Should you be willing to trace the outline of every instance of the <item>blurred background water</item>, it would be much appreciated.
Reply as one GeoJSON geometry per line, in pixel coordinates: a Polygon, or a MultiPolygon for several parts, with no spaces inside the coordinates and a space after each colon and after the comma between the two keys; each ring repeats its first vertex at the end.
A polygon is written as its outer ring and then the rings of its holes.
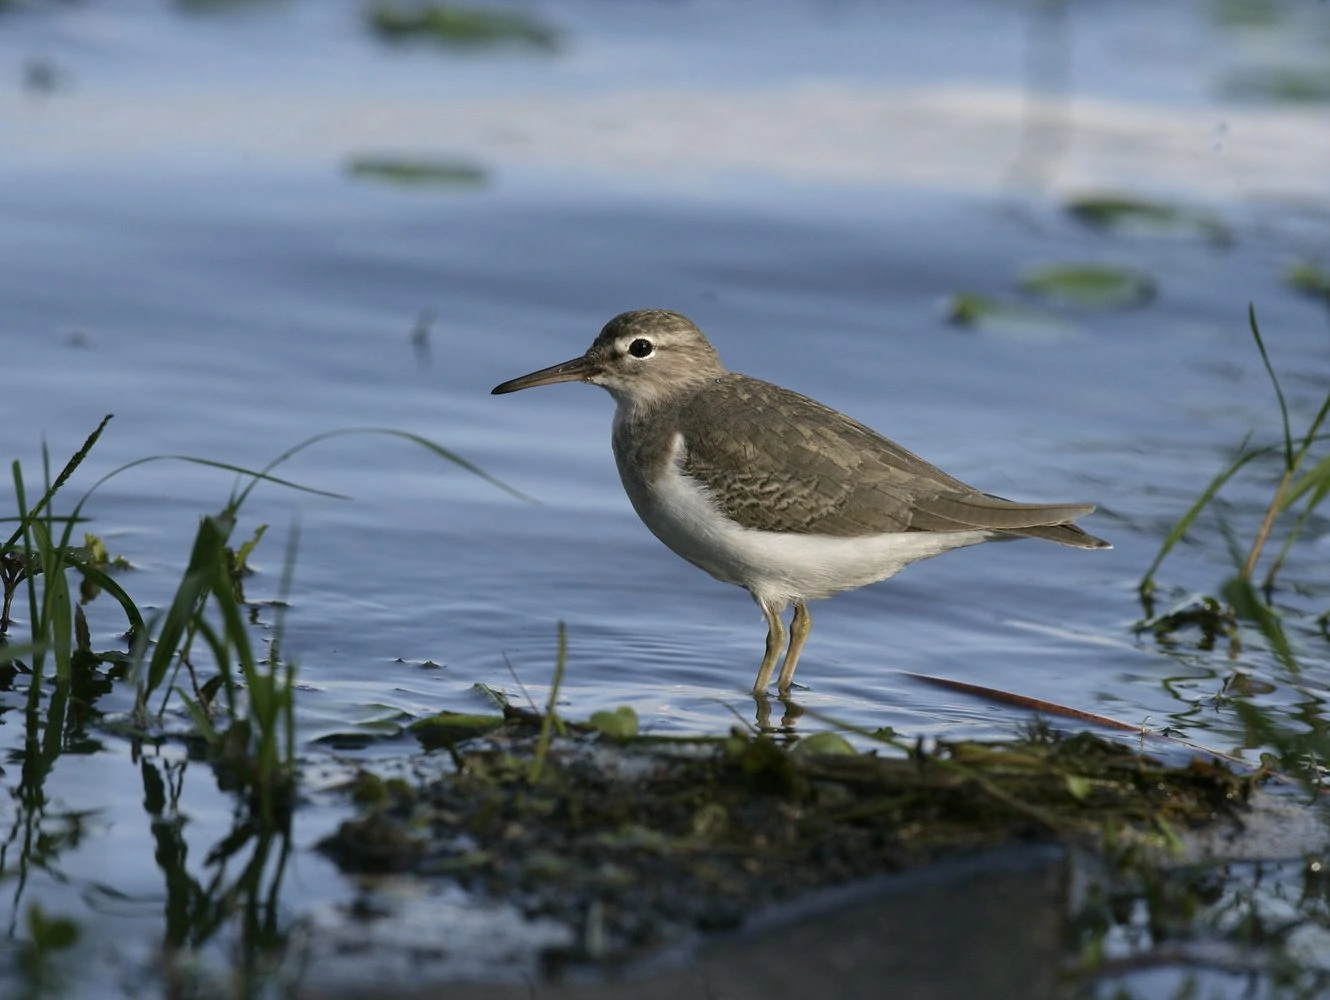
{"type": "MultiPolygon", "coordinates": [[[[1137,636],[1137,583],[1168,530],[1250,429],[1275,441],[1279,414],[1246,323],[1254,302],[1295,417],[1305,423],[1330,387],[1325,303],[1289,289],[1288,265],[1328,260],[1330,120],[1324,66],[1330,19],[1324,5],[1240,3],[881,3],[804,0],[613,4],[572,0],[502,6],[533,30],[485,46],[388,39],[372,30],[373,6],[341,1],[0,3],[0,408],[5,454],[35,477],[44,441],[58,465],[107,412],[116,416],[75,486],[146,455],[183,454],[256,468],[308,436],[345,427],[388,427],[425,435],[538,501],[527,504],[413,446],[384,436],[341,436],[299,454],[280,474],[348,501],[263,486],[245,508],[242,533],[269,522],[248,595],[276,596],[288,531],[300,534],[284,651],[299,662],[301,749],[313,769],[329,753],[318,741],[381,720],[474,706],[476,682],[518,694],[508,664],[539,702],[553,673],[557,622],[568,626],[566,715],[632,704],[649,731],[717,732],[743,717],[765,630],[750,597],[684,564],[647,533],[623,497],[609,450],[610,399],[578,385],[491,399],[494,383],[580,353],[607,319],[626,308],[670,307],[698,321],[730,367],[799,390],[865,422],[977,487],[1015,499],[1098,502],[1085,527],[1116,545],[1106,554],[1024,543],[957,552],[812,608],[817,624],[800,667],[800,705],[852,725],[922,736],[1007,737],[1027,713],[920,685],[908,673],[948,676],[1138,722],[1171,723],[1199,742],[1251,756],[1249,734],[1214,701],[1237,676],[1272,709],[1319,713],[1326,655],[1312,620],[1326,606],[1329,536],[1318,521],[1285,569],[1310,671],[1290,679],[1256,643],[1239,656],[1137,636]],[[1082,262],[1130,266],[1147,276],[1153,293],[1131,309],[1095,309],[1041,301],[1017,288],[1032,268],[1082,262]],[[1100,193],[1155,199],[1201,215],[1143,233],[1087,226],[1066,210],[1076,198],[1100,193]],[[966,292],[1008,306],[971,326],[948,319],[966,292]]],[[[56,909],[87,910],[149,930],[157,916],[152,866],[104,871],[139,806],[138,748],[102,731],[92,752],[62,759],[46,783],[51,803],[90,815],[57,864],[33,872],[22,893],[56,909]]],[[[87,505],[91,529],[135,566],[122,582],[146,606],[169,599],[200,515],[221,508],[234,477],[204,466],[158,461],[111,478],[87,505]]],[[[1165,602],[1212,589],[1233,570],[1222,543],[1182,547],[1160,574],[1165,602]]],[[[1258,521],[1279,468],[1271,464],[1227,491],[1225,517],[1247,531],[1258,521]]],[[[114,646],[124,623],[104,600],[88,606],[97,648],[114,646]]],[[[225,830],[227,803],[200,790],[189,817],[199,830],[225,830]]],[[[312,855],[301,860],[305,899],[342,894],[312,855]]],[[[407,736],[371,742],[360,754],[396,758],[414,745],[407,736]]],[[[335,809],[300,814],[306,844],[337,819],[335,809]]],[[[133,693],[119,688],[99,708],[124,712],[133,693]]]]}

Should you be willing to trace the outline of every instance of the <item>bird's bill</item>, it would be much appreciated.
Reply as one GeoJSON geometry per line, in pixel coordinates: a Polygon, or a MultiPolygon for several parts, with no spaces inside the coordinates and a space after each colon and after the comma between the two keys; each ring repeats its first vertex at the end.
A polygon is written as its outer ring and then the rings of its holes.
{"type": "Polygon", "coordinates": [[[595,363],[583,356],[504,382],[492,389],[492,394],[505,394],[529,388],[563,382],[586,380],[597,371],[595,363]]]}

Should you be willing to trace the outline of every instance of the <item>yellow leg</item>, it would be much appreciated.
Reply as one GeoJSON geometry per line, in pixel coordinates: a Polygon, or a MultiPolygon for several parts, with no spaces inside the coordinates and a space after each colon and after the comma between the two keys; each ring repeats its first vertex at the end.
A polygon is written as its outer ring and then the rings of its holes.
{"type": "Polygon", "coordinates": [[[811,617],[804,602],[794,601],[794,612],[789,631],[789,645],[778,681],[778,690],[782,695],[789,691],[800,654],[812,627],[811,617]]]}
{"type": "Polygon", "coordinates": [[[759,603],[769,628],[766,644],[765,653],[753,689],[754,693],[764,693],[769,685],[776,662],[785,643],[786,631],[780,617],[781,608],[778,606],[759,603]]]}

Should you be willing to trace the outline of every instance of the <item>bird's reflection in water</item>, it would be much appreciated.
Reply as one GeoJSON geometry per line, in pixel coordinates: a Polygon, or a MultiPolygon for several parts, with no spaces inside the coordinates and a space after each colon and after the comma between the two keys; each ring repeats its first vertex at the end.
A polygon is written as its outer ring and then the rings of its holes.
{"type": "Polygon", "coordinates": [[[766,691],[753,691],[753,697],[756,708],[756,725],[759,732],[772,735],[788,735],[794,732],[796,721],[805,714],[805,710],[793,700],[789,692],[779,694],[776,699],[784,710],[778,726],[771,725],[773,700],[766,691]]]}

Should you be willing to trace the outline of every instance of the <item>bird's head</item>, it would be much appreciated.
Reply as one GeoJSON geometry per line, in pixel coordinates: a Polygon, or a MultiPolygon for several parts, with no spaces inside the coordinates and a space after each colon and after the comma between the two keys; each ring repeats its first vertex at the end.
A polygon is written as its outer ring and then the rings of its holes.
{"type": "Polygon", "coordinates": [[[676,312],[654,309],[625,312],[610,320],[582,356],[505,382],[491,390],[496,395],[559,382],[581,381],[603,386],[617,401],[637,406],[650,405],[660,399],[715,378],[725,372],[712,346],[694,323],[676,312]]]}

